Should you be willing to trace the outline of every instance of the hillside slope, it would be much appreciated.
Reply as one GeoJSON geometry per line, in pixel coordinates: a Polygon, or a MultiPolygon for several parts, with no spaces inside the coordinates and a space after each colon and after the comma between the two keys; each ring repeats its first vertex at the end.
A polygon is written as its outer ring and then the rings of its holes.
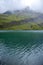
{"type": "Polygon", "coordinates": [[[31,30],[36,29],[34,30],[39,29],[43,29],[43,14],[34,12],[34,11],[28,9],[28,8],[24,8],[26,9],[14,11],[13,14],[9,11],[8,13],[8,11],[2,14],[0,14],[0,29],[4,29],[15,30],[20,30],[18,29],[22,30],[20,29],[25,30],[31,30]]]}

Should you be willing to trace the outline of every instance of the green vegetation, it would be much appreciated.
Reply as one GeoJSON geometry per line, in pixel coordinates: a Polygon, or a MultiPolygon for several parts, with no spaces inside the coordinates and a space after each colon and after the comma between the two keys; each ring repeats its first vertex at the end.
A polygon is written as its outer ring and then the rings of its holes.
{"type": "Polygon", "coordinates": [[[31,22],[24,24],[20,25],[16,26],[18,25],[6,28],[3,29],[6,30],[39,30],[43,29],[43,28],[39,26],[35,23],[29,23],[31,22]],[[34,24],[34,25],[33,26],[33,24],[34,24]]]}
{"type": "Polygon", "coordinates": [[[12,14],[13,15],[4,14],[0,14],[0,23],[5,22],[5,23],[8,22],[14,21],[18,21],[22,20],[26,18],[29,18],[29,16],[22,16],[18,15],[20,16],[16,15],[12,14]]]}
{"type": "Polygon", "coordinates": [[[29,19],[28,20],[32,18],[35,18],[31,16],[25,16],[25,15],[24,16],[21,15],[21,16],[20,15],[14,15],[13,13],[12,15],[8,15],[8,14],[0,14],[0,30],[42,30],[43,29],[43,25],[41,24],[42,22],[40,23],[40,21],[35,22],[35,21],[32,20],[32,21],[31,20],[27,22],[25,20],[29,19]],[[16,24],[11,24],[13,20],[13,23],[15,22],[18,22],[17,25],[16,24]],[[25,22],[22,22],[22,20],[25,21],[25,22]],[[19,22],[20,22],[20,23],[19,22]],[[18,24],[19,23],[19,24],[18,24]],[[22,24],[21,24],[22,23],[22,24]]]}

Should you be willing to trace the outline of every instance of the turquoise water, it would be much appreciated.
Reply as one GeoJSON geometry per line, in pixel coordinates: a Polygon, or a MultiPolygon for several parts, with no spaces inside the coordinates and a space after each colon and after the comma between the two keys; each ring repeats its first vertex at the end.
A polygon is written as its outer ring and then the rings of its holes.
{"type": "Polygon", "coordinates": [[[43,31],[39,31],[41,30],[37,31],[32,31],[34,30],[30,31],[2,31],[4,30],[0,31],[0,65],[43,65],[43,31]]]}

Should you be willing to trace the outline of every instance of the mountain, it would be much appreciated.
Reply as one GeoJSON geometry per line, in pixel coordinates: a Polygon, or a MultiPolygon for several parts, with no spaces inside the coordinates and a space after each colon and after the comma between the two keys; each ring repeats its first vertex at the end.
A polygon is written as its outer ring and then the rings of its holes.
{"type": "Polygon", "coordinates": [[[11,29],[16,29],[14,30],[18,29],[29,30],[29,29],[33,30],[36,29],[34,30],[39,29],[43,29],[43,14],[41,13],[36,12],[32,10],[31,11],[29,7],[25,7],[27,8],[24,8],[20,10],[8,11],[4,12],[1,16],[0,14],[0,28],[2,29],[6,28],[11,29]],[[10,14],[8,15],[2,15],[4,14],[10,14]]]}
{"type": "Polygon", "coordinates": [[[43,21],[43,14],[36,12],[32,10],[31,11],[29,7],[25,7],[27,8],[24,8],[20,10],[8,11],[7,11],[2,14],[10,14],[8,15],[13,14],[14,14],[18,17],[19,16],[23,17],[23,16],[31,18],[35,18],[36,16],[37,20],[38,20],[42,19],[43,21]]]}
{"type": "Polygon", "coordinates": [[[35,13],[31,10],[29,9],[31,8],[27,7],[25,8],[24,8],[20,10],[8,11],[7,11],[2,14],[18,14],[29,13],[35,13]]]}
{"type": "Polygon", "coordinates": [[[2,14],[12,14],[12,12],[11,11],[7,11],[2,14]]]}

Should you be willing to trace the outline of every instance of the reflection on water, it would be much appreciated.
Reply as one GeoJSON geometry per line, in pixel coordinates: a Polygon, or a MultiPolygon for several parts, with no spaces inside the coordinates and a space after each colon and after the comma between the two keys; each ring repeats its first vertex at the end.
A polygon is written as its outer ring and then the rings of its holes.
{"type": "Polygon", "coordinates": [[[43,65],[43,32],[31,32],[33,31],[29,32],[30,31],[26,32],[0,32],[0,65],[43,65]]]}

